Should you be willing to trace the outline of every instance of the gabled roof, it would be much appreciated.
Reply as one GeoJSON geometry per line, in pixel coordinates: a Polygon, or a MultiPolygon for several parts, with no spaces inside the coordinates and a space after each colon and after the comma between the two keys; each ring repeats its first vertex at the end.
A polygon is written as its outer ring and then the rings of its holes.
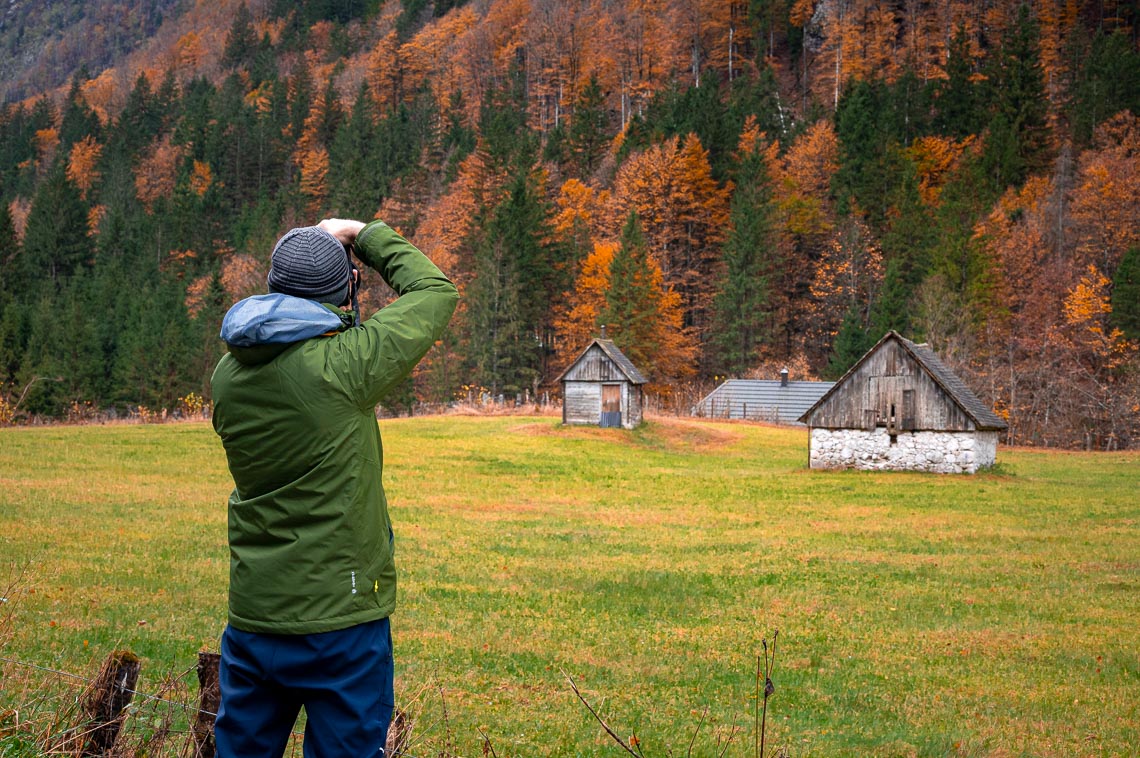
{"type": "Polygon", "coordinates": [[[728,379],[704,398],[694,408],[694,413],[707,416],[726,416],[730,418],[763,418],[785,423],[797,423],[800,416],[834,385],[830,382],[790,381],[785,385],[779,380],[728,379]]]}
{"type": "Polygon", "coordinates": [[[637,385],[647,384],[648,380],[613,342],[607,339],[594,338],[555,380],[560,382],[595,345],[605,354],[631,383],[637,385]]]}
{"type": "Polygon", "coordinates": [[[927,345],[914,343],[891,330],[856,362],[831,388],[800,416],[799,421],[807,424],[810,415],[828,400],[835,390],[846,382],[870,356],[889,340],[896,340],[937,385],[955,402],[980,430],[1002,430],[1007,428],[1007,424],[973,393],[962,380],[947,367],[941,361],[927,345]]]}

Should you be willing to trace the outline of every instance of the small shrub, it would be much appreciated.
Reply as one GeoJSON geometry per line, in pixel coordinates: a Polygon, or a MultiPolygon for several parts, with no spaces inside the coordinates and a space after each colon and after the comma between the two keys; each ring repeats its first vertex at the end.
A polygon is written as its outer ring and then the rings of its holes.
{"type": "Polygon", "coordinates": [[[191,392],[186,395],[178,399],[177,414],[183,418],[190,419],[202,419],[206,418],[210,415],[211,409],[210,403],[201,396],[194,392],[191,392]]]}

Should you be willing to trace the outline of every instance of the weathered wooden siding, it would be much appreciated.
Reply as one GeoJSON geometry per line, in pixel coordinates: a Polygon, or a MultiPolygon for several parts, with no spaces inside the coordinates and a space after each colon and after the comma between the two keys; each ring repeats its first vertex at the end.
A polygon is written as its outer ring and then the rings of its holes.
{"type": "Polygon", "coordinates": [[[564,380],[563,385],[564,390],[563,407],[563,423],[572,424],[598,424],[600,419],[601,397],[601,383],[569,381],[564,380]]]}
{"type": "Polygon", "coordinates": [[[835,429],[873,429],[880,426],[907,431],[927,430],[970,431],[975,429],[975,425],[958,404],[947,395],[897,342],[887,342],[873,354],[815,410],[808,422],[811,427],[835,429]]]}
{"type": "Polygon", "coordinates": [[[570,382],[609,382],[626,381],[626,377],[607,355],[598,347],[594,345],[564,374],[563,381],[570,382]]]}
{"type": "Polygon", "coordinates": [[[632,428],[641,423],[643,412],[642,404],[643,394],[641,387],[628,382],[624,387],[624,393],[626,397],[623,410],[623,425],[627,428],[632,428]]]}
{"type": "MultiPolygon", "coordinates": [[[[599,382],[578,382],[564,381],[563,416],[563,424],[598,424],[600,420],[603,384],[599,382]]],[[[639,387],[628,382],[621,382],[620,408],[623,428],[632,428],[641,422],[643,411],[642,392],[639,387]]]]}

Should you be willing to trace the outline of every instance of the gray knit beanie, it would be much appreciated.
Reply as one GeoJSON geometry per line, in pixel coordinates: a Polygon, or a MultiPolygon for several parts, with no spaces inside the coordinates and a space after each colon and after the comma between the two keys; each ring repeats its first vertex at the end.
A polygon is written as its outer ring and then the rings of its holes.
{"type": "Polygon", "coordinates": [[[273,252],[267,281],[270,292],[286,294],[335,305],[340,305],[348,299],[351,265],[345,249],[335,237],[321,228],[312,226],[292,229],[278,241],[273,252]]]}

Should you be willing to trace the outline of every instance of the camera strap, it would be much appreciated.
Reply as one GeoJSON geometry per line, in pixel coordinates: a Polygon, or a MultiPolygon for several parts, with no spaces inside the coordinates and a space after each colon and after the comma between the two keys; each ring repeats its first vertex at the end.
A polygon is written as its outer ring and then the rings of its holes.
{"type": "Polygon", "coordinates": [[[353,270],[357,271],[356,277],[350,279],[350,300],[354,321],[353,326],[360,326],[361,319],[358,301],[358,294],[360,286],[360,273],[361,267],[357,265],[353,259],[354,245],[351,243],[345,247],[351,272],[353,270]]]}

